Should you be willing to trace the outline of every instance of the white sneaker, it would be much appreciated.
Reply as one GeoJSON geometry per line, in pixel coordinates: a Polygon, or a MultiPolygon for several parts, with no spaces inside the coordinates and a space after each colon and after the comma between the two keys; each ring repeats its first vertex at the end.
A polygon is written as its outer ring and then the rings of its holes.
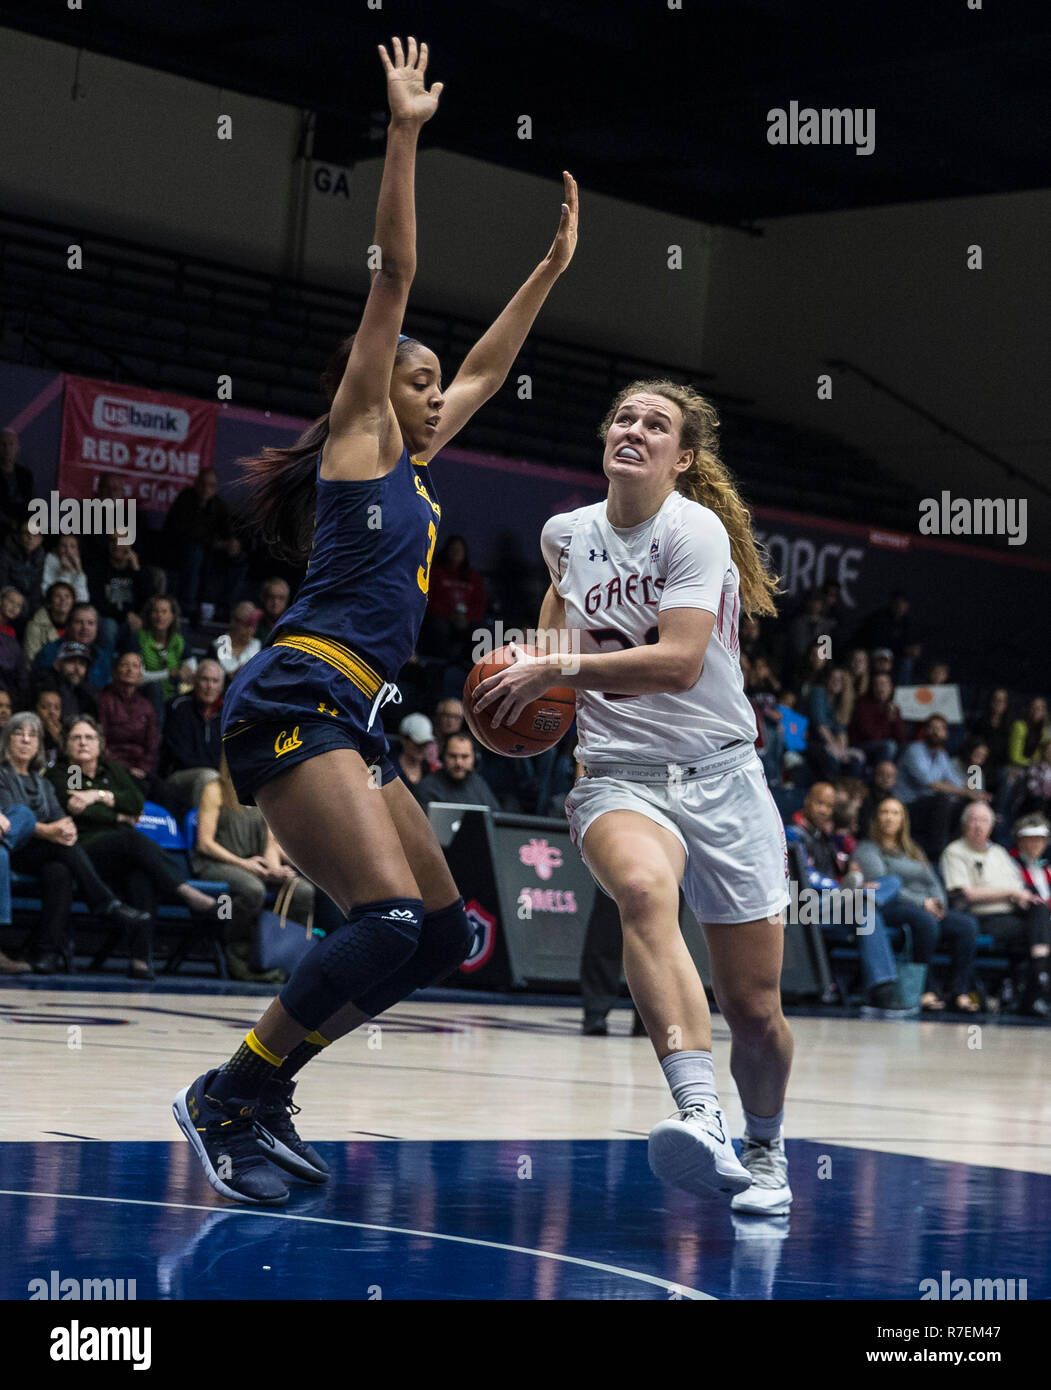
{"type": "Polygon", "coordinates": [[[702,1101],[661,1122],[649,1133],[648,1156],[652,1172],[661,1180],[695,1194],[704,1195],[714,1191],[729,1195],[741,1193],[749,1187],[752,1181],[750,1174],[740,1163],[733,1148],[725,1116],[715,1101],[702,1101]]]}
{"type": "Polygon", "coordinates": [[[783,1137],[767,1142],[756,1140],[746,1135],[742,1144],[741,1162],[751,1175],[751,1186],[731,1200],[732,1212],[771,1216],[783,1215],[788,1212],[793,1199],[787,1176],[787,1159],[784,1148],[783,1137]]]}

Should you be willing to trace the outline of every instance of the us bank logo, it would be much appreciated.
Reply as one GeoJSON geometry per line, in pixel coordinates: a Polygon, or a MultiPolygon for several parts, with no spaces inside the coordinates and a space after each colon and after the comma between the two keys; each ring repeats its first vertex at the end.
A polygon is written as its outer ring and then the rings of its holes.
{"type": "Polygon", "coordinates": [[[521,864],[534,868],[538,877],[544,881],[552,878],[554,869],[562,866],[562,852],[548,843],[546,839],[533,839],[519,848],[519,859],[521,864]]]}
{"type": "Polygon", "coordinates": [[[95,399],[92,412],[92,422],[95,428],[116,433],[125,433],[158,438],[174,442],[184,441],[189,433],[190,417],[186,410],[169,406],[161,406],[100,393],[95,399]]]}

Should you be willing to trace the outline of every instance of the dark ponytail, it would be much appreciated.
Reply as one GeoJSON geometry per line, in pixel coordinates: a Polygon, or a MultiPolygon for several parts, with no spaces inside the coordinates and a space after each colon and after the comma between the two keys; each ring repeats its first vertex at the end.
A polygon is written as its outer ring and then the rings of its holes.
{"type": "MultiPolygon", "coordinates": [[[[329,433],[329,415],[327,411],[310,425],[293,445],[285,447],[265,447],[258,456],[238,459],[238,484],[246,488],[244,529],[247,535],[260,538],[265,548],[276,557],[300,565],[309,555],[313,538],[316,498],[316,478],[317,460],[329,433]]],[[[330,359],[321,375],[321,387],[330,406],[342,380],[355,338],[353,333],[345,339],[330,359]]],[[[418,344],[417,340],[401,335],[394,360],[397,366],[418,344]]]]}

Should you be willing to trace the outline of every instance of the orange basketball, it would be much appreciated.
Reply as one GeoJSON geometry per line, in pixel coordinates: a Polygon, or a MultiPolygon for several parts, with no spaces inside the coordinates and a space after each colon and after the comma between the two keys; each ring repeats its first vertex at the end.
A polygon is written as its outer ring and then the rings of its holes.
{"type": "MultiPolygon", "coordinates": [[[[464,688],[463,697],[466,722],[476,740],[492,752],[512,757],[530,757],[544,751],[557,743],[572,723],[575,713],[575,691],[569,687],[554,687],[527,705],[515,723],[491,728],[490,717],[497,706],[491,706],[480,713],[473,710],[474,692],[479,683],[514,662],[508,645],[495,650],[487,659],[477,662],[468,675],[464,688]]],[[[529,656],[541,655],[535,648],[522,646],[517,649],[529,656]]]]}

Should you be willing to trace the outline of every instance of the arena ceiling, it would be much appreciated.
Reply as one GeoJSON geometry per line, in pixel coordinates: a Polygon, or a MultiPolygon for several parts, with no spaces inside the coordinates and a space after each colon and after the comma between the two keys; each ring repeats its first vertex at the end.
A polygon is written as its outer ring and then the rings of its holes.
{"type": "Polygon", "coordinates": [[[466,155],[548,176],[552,168],[568,167],[591,189],[697,219],[738,226],[791,214],[1046,187],[1051,6],[1036,0],[745,0],[681,0],[681,10],[662,0],[455,0],[426,3],[360,0],[86,0],[78,11],[62,0],[8,0],[0,6],[0,24],[214,84],[318,111],[319,156],[349,162],[379,152],[383,128],[374,45],[394,32],[425,37],[432,48],[431,75],[448,83],[441,116],[426,139],[466,155]],[[832,150],[785,149],[767,142],[768,112],[796,101],[800,108],[876,111],[877,141],[870,155],[845,145],[832,150]],[[532,117],[532,140],[517,138],[517,120],[532,117]]]}

